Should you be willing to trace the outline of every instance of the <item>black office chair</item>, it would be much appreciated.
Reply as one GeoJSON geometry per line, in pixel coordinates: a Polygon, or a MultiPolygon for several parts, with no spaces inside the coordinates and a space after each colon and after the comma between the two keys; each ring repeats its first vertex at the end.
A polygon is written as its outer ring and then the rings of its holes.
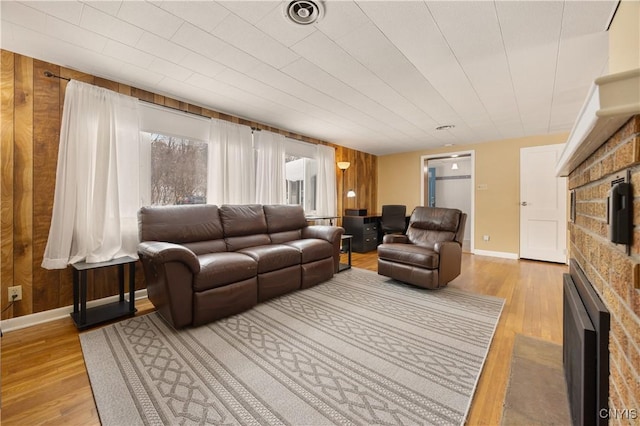
{"type": "Polygon", "coordinates": [[[406,229],[406,205],[382,205],[381,228],[383,234],[398,233],[404,233],[406,229]]]}

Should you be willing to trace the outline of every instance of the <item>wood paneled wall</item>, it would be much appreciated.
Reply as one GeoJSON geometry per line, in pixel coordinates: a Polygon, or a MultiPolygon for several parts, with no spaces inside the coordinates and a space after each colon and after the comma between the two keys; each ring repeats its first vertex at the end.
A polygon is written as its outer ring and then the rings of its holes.
{"type": "MultiPolygon", "coordinates": [[[[50,226],[57,162],[61,118],[67,81],[43,76],[46,70],[57,75],[89,83],[157,104],[209,117],[222,119],[282,134],[289,137],[307,142],[336,147],[336,161],[350,161],[351,165],[345,174],[346,186],[355,190],[358,197],[349,200],[347,208],[362,207],[373,211],[377,204],[377,160],[375,156],[218,112],[87,74],[7,51],[1,50],[0,90],[1,94],[0,209],[0,305],[3,309],[8,306],[8,286],[22,285],[23,298],[1,315],[5,319],[67,306],[73,304],[71,267],[61,270],[45,270],[41,266],[50,226]]],[[[89,291],[89,299],[97,299],[117,294],[115,269],[95,271],[89,291]]],[[[338,185],[338,212],[343,211],[341,182],[342,174],[336,165],[336,174],[338,185]]],[[[137,268],[137,288],[145,288],[141,268],[137,268]]]]}
{"type": "Polygon", "coordinates": [[[338,213],[341,217],[345,208],[366,208],[370,214],[376,213],[377,203],[377,158],[376,156],[342,147],[336,146],[336,162],[345,161],[351,162],[349,168],[344,171],[344,188],[342,188],[342,171],[338,170],[337,180],[338,196],[338,213]],[[356,196],[352,198],[346,198],[346,192],[352,189],[356,192],[356,196]]]}

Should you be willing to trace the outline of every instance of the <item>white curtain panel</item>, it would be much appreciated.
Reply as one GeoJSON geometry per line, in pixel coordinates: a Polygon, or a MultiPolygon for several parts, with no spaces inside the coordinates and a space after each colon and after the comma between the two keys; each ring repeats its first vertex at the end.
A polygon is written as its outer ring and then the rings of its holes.
{"type": "Polygon", "coordinates": [[[323,216],[335,216],[337,209],[336,167],[335,158],[335,149],[331,147],[323,145],[316,145],[316,158],[318,163],[317,192],[317,214],[323,216]]]}
{"type": "Polygon", "coordinates": [[[254,141],[257,155],[256,164],[256,202],[260,204],[284,204],[286,200],[285,159],[285,136],[264,130],[254,133],[254,141]]]}
{"type": "Polygon", "coordinates": [[[244,204],[255,203],[255,162],[251,129],[247,126],[216,119],[212,119],[208,155],[208,169],[207,200],[208,204],[244,204]]]}
{"type": "Polygon", "coordinates": [[[64,269],[67,265],[82,261],[92,263],[106,261],[125,256],[137,257],[136,251],[138,242],[137,215],[140,201],[139,190],[139,149],[138,100],[103,88],[72,80],[68,84],[66,89],[59,148],[52,220],[42,266],[47,269],[64,269]]]}

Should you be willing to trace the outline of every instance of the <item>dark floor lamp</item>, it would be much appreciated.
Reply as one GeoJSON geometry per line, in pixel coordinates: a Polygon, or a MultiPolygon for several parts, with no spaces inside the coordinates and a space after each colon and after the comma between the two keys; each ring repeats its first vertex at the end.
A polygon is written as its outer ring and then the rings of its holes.
{"type": "Polygon", "coordinates": [[[343,210],[347,211],[346,210],[346,198],[352,198],[356,196],[356,195],[355,191],[351,189],[346,192],[346,195],[345,192],[345,172],[350,166],[350,162],[343,161],[337,163],[338,168],[342,170],[342,190],[343,206],[343,210]]]}

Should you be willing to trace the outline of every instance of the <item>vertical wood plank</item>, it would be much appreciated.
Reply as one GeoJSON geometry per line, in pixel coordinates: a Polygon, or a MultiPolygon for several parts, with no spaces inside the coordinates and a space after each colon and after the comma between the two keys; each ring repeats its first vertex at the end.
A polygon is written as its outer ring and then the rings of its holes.
{"type": "Polygon", "coordinates": [[[119,84],[118,92],[125,95],[131,96],[131,90],[132,90],[130,86],[123,84],[119,84]]]}
{"type": "MultiPolygon", "coordinates": [[[[2,49],[0,64],[0,112],[1,118],[0,173],[0,284],[0,306],[4,307],[8,304],[7,287],[13,283],[13,204],[14,154],[14,54],[2,49]]],[[[2,319],[8,318],[11,312],[7,311],[2,314],[2,319]]]]}
{"type": "MultiPolygon", "coordinates": [[[[90,84],[95,84],[95,77],[89,74],[85,73],[75,70],[67,69],[69,68],[60,67],[60,71],[58,75],[65,78],[72,79],[90,84]]],[[[51,65],[52,68],[56,66],[51,65]]],[[[62,80],[65,81],[67,80],[62,80]]]]}
{"type": "Polygon", "coordinates": [[[60,306],[60,283],[61,273],[57,270],[47,270],[41,267],[48,236],[53,208],[60,129],[60,85],[58,79],[45,77],[43,71],[48,70],[59,75],[59,67],[34,59],[34,69],[33,73],[34,85],[33,128],[33,165],[35,172],[33,178],[33,190],[36,195],[33,200],[33,312],[39,312],[56,308],[60,306]]]}
{"type": "Polygon", "coordinates": [[[95,77],[94,82],[95,85],[104,88],[111,90],[115,92],[118,92],[119,88],[119,84],[117,83],[103,78],[95,77]]]}
{"type": "Polygon", "coordinates": [[[167,107],[179,109],[180,103],[180,102],[176,100],[171,98],[165,97],[164,104],[164,106],[168,106],[167,107]]]}
{"type": "Polygon", "coordinates": [[[15,138],[14,165],[14,277],[13,284],[22,286],[23,300],[14,304],[14,316],[32,313],[33,294],[32,290],[33,276],[33,59],[25,56],[17,56],[15,62],[15,122],[14,126],[15,138]]]}

